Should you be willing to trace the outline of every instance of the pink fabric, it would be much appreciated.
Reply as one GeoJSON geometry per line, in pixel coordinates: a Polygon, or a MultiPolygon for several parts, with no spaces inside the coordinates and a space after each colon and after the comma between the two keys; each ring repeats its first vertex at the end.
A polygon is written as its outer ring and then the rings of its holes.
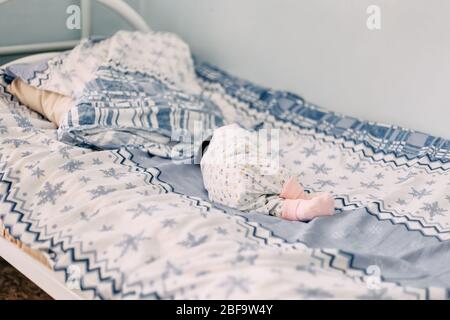
{"type": "Polygon", "coordinates": [[[294,221],[298,221],[297,214],[297,210],[300,200],[294,199],[286,199],[283,204],[282,213],[282,218],[287,220],[294,221]]]}
{"type": "Polygon", "coordinates": [[[291,177],[284,185],[281,194],[280,192],[280,197],[286,199],[297,199],[303,195],[304,191],[303,189],[295,177],[291,177]]]}
{"type": "Polygon", "coordinates": [[[324,193],[316,196],[311,199],[286,199],[283,204],[282,213],[282,218],[293,221],[310,221],[316,217],[323,216],[330,216],[334,214],[334,198],[328,194],[324,193]]]}

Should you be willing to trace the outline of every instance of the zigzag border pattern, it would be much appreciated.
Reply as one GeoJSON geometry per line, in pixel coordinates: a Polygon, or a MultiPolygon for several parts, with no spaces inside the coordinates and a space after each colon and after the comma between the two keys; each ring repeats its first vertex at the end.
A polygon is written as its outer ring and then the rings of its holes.
{"type": "MultiPolygon", "coordinates": [[[[355,257],[353,253],[342,250],[318,249],[313,249],[312,253],[312,257],[316,259],[322,268],[328,268],[333,270],[337,270],[353,278],[363,279],[365,274],[366,270],[354,266],[355,257]]],[[[282,243],[287,244],[292,244],[283,238],[274,234],[272,230],[266,228],[256,221],[252,221],[244,215],[238,215],[244,219],[244,221],[242,221],[249,229],[247,234],[259,240],[263,241],[264,244],[268,244],[270,238],[276,239],[282,243]]],[[[432,299],[431,290],[437,290],[434,288],[410,288],[404,287],[403,291],[408,294],[418,297],[427,297],[427,299],[432,299]]],[[[134,162],[137,167],[145,168],[133,161],[133,155],[129,150],[125,150],[129,153],[128,159],[134,162]]],[[[400,282],[396,281],[388,281],[381,275],[381,280],[401,286],[400,282]]],[[[307,245],[303,241],[295,241],[306,247],[307,245]]],[[[208,211],[214,205],[210,203],[208,207],[208,211]]],[[[353,204],[347,204],[346,208],[351,207],[353,204]]],[[[338,199],[345,201],[342,197],[338,199]]],[[[156,175],[159,179],[160,174],[156,175]]],[[[185,196],[191,198],[193,197],[185,196]]]]}
{"type": "MultiPolygon", "coordinates": [[[[71,243],[73,239],[64,239],[61,234],[57,235],[49,234],[47,229],[43,228],[44,234],[38,231],[32,230],[33,223],[24,220],[24,214],[18,210],[16,201],[8,198],[13,182],[5,180],[5,174],[1,174],[0,182],[8,185],[8,191],[2,200],[12,205],[11,211],[18,215],[17,223],[21,223],[26,225],[25,231],[35,236],[35,241],[41,243],[47,243],[52,250],[59,249],[64,253],[70,256],[71,264],[82,264],[86,269],[87,273],[95,273],[102,284],[106,283],[110,283],[112,293],[115,298],[122,298],[135,295],[136,292],[140,292],[139,297],[143,299],[148,298],[161,299],[162,297],[156,292],[142,293],[143,287],[142,283],[134,283],[127,286],[128,291],[123,291],[117,285],[116,280],[109,276],[104,276],[101,267],[94,267],[104,261],[97,261],[96,253],[92,251],[84,251],[80,242],[77,250],[76,243],[71,243]],[[136,287],[142,289],[137,291],[131,288],[136,287]],[[79,254],[75,254],[78,250],[79,254]],[[86,258],[79,258],[83,256],[86,258]]],[[[332,252],[322,249],[315,249],[313,255],[314,258],[318,260],[321,266],[339,271],[351,277],[363,278],[364,270],[355,269],[352,265],[352,259],[353,255],[340,250],[332,252]],[[356,275],[351,269],[357,270],[356,275]]],[[[242,219],[240,225],[247,227],[247,236],[251,236],[257,240],[261,241],[265,244],[269,244],[269,239],[275,239],[283,243],[288,243],[286,240],[274,235],[272,231],[264,228],[259,223],[251,222],[245,217],[241,215],[242,219]]],[[[143,169],[147,177],[146,181],[152,185],[164,186],[164,190],[168,191],[167,188],[173,189],[170,185],[164,182],[159,179],[160,171],[156,168],[156,174],[150,173],[147,168],[137,167],[136,170],[143,169]]],[[[117,151],[116,160],[120,160],[120,164],[129,166],[132,171],[134,168],[125,162],[132,161],[133,154],[125,149],[117,151]],[[126,154],[121,153],[123,150],[126,154]]],[[[106,299],[94,286],[86,286],[82,281],[81,286],[82,291],[92,292],[93,296],[100,299],[106,299]]],[[[206,211],[210,210],[211,206],[201,200],[180,194],[183,198],[190,199],[196,207],[203,207],[206,211]]],[[[54,267],[55,272],[63,272],[66,280],[69,278],[68,269],[69,265],[54,267]]],[[[118,270],[110,269],[106,266],[106,272],[121,272],[118,270]]],[[[428,296],[428,289],[424,289],[421,297],[428,296]]],[[[39,226],[34,226],[34,229],[39,229],[39,226]]]]}
{"type": "MultiPolygon", "coordinates": [[[[392,168],[396,168],[418,166],[425,169],[427,173],[436,172],[448,172],[450,169],[450,162],[445,159],[434,159],[432,154],[419,151],[415,157],[410,157],[406,154],[398,154],[379,149],[365,142],[358,142],[341,134],[330,134],[323,130],[319,130],[317,126],[312,124],[312,121],[295,114],[296,119],[304,121],[309,121],[309,126],[301,125],[293,120],[289,120],[279,116],[276,112],[272,112],[273,106],[260,106],[260,101],[258,100],[256,105],[248,100],[244,100],[239,96],[235,94],[236,88],[232,86],[237,83],[241,84],[243,81],[232,77],[224,72],[206,64],[202,64],[199,68],[198,74],[203,83],[203,86],[208,86],[209,90],[221,92],[236,99],[235,101],[229,101],[234,107],[240,111],[244,110],[250,116],[248,109],[252,110],[256,112],[265,113],[270,109],[270,114],[268,114],[265,121],[274,127],[286,129],[326,143],[331,143],[341,148],[353,151],[354,153],[372,161],[384,163],[392,168]]],[[[398,224],[404,224],[408,230],[420,231],[423,236],[433,236],[442,241],[450,239],[450,230],[446,230],[442,225],[434,223],[427,225],[423,218],[413,218],[406,216],[402,216],[408,221],[399,221],[399,217],[394,213],[381,208],[385,206],[383,201],[372,202],[379,206],[379,214],[372,210],[368,212],[382,220],[391,220],[391,222],[398,224]],[[382,214],[390,214],[391,218],[383,218],[382,214]]],[[[245,90],[253,90],[255,96],[263,96],[263,89],[244,81],[245,90]]],[[[343,203],[345,208],[365,207],[361,202],[351,202],[341,197],[343,203]]],[[[307,105],[301,97],[295,97],[299,100],[300,109],[307,105]]],[[[450,141],[443,140],[443,144],[448,143],[450,147],[450,141]]],[[[334,113],[328,112],[334,117],[334,113]]],[[[315,109],[315,106],[309,106],[315,109]]]]}

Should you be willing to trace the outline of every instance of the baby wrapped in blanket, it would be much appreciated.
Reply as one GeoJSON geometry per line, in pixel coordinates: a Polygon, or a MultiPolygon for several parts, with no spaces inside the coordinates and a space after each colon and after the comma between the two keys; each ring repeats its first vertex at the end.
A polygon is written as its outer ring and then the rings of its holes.
{"type": "Polygon", "coordinates": [[[264,129],[257,131],[245,130],[236,124],[232,124],[215,130],[211,140],[207,146],[200,163],[204,185],[211,201],[247,212],[255,211],[295,221],[307,221],[319,216],[328,216],[334,214],[334,200],[332,196],[326,193],[311,195],[306,193],[291,172],[279,163],[276,139],[277,136],[272,136],[264,129]],[[274,138],[271,142],[270,137],[274,138]]]}
{"type": "Polygon", "coordinates": [[[85,43],[49,64],[48,78],[43,78],[35,84],[32,79],[16,78],[7,89],[22,102],[53,122],[59,129],[59,138],[68,143],[80,143],[100,149],[115,148],[124,145],[145,146],[149,152],[161,156],[170,157],[177,146],[192,145],[192,141],[174,140],[173,130],[191,133],[199,122],[202,128],[214,133],[204,153],[200,163],[205,187],[211,201],[243,211],[256,211],[290,220],[308,221],[318,216],[332,215],[334,211],[334,199],[328,194],[309,195],[305,193],[295,177],[273,159],[273,153],[260,152],[257,131],[249,131],[236,124],[224,126],[220,113],[210,101],[201,98],[201,87],[197,84],[192,60],[187,45],[177,37],[166,33],[153,33],[147,34],[121,32],[107,40],[99,43],[85,43]],[[81,63],[83,55],[89,57],[85,63],[81,63]],[[142,43],[151,43],[148,49],[142,43]]]}

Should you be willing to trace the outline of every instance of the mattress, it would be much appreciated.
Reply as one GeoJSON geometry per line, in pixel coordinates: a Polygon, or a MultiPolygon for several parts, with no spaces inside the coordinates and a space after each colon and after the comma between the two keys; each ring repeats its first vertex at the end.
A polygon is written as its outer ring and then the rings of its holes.
{"type": "Polygon", "coordinates": [[[441,138],[394,126],[370,123],[324,110],[291,93],[271,90],[234,77],[212,65],[196,63],[196,73],[204,95],[217,102],[225,101],[239,113],[256,117],[270,108],[265,124],[280,130],[280,161],[294,171],[298,172],[308,192],[327,191],[335,195],[337,210],[336,216],[316,219],[309,223],[285,221],[255,212],[245,213],[211,203],[203,187],[200,169],[195,165],[178,163],[152,155],[142,149],[125,147],[115,150],[97,151],[65,144],[58,140],[55,128],[39,115],[29,110],[5,91],[5,81],[0,81],[0,217],[6,233],[30,252],[37,252],[48,258],[50,268],[91,299],[380,299],[446,299],[450,283],[450,219],[450,142],[441,138]]]}

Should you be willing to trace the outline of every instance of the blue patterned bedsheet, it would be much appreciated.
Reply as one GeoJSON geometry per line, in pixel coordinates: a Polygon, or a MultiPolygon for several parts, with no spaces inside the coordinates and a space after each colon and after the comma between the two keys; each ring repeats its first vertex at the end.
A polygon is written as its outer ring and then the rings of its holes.
{"type": "MultiPolygon", "coordinates": [[[[219,208],[230,214],[243,216],[248,222],[256,222],[271,231],[273,235],[289,243],[301,242],[311,248],[334,248],[339,249],[341,254],[349,258],[348,263],[343,269],[348,268],[366,271],[373,266],[378,267],[383,280],[418,287],[440,286],[445,287],[450,287],[450,267],[448,263],[450,256],[450,243],[446,241],[441,241],[433,237],[426,237],[418,231],[413,231],[401,224],[394,224],[390,221],[384,221],[369,211],[364,207],[345,210],[332,217],[324,219],[317,219],[307,223],[285,221],[278,218],[257,213],[245,213],[226,207],[219,208]]],[[[133,155],[132,161],[143,167],[157,167],[160,171],[159,179],[171,185],[175,192],[208,201],[208,197],[201,181],[201,173],[199,167],[195,165],[178,166],[169,160],[156,157],[149,158],[147,154],[135,149],[130,151],[133,155]]]]}
{"type": "Polygon", "coordinates": [[[87,298],[119,299],[220,298],[230,299],[271,298],[279,299],[344,298],[362,299],[381,298],[441,299],[448,298],[450,256],[450,141],[398,127],[369,123],[323,110],[290,93],[270,90],[233,77],[208,64],[196,63],[196,70],[203,97],[211,100],[221,109],[228,122],[244,122],[249,125],[264,121],[264,125],[281,129],[281,161],[299,174],[308,191],[328,191],[335,195],[338,213],[332,217],[317,219],[309,223],[291,222],[255,213],[246,214],[210,204],[203,189],[199,169],[196,165],[182,165],[150,155],[141,149],[128,148],[106,151],[96,151],[64,144],[57,139],[57,132],[50,124],[5,93],[5,82],[0,80],[0,218],[5,228],[15,237],[34,249],[46,254],[55,271],[70,280],[74,268],[79,271],[79,281],[75,283],[87,298]]]}

